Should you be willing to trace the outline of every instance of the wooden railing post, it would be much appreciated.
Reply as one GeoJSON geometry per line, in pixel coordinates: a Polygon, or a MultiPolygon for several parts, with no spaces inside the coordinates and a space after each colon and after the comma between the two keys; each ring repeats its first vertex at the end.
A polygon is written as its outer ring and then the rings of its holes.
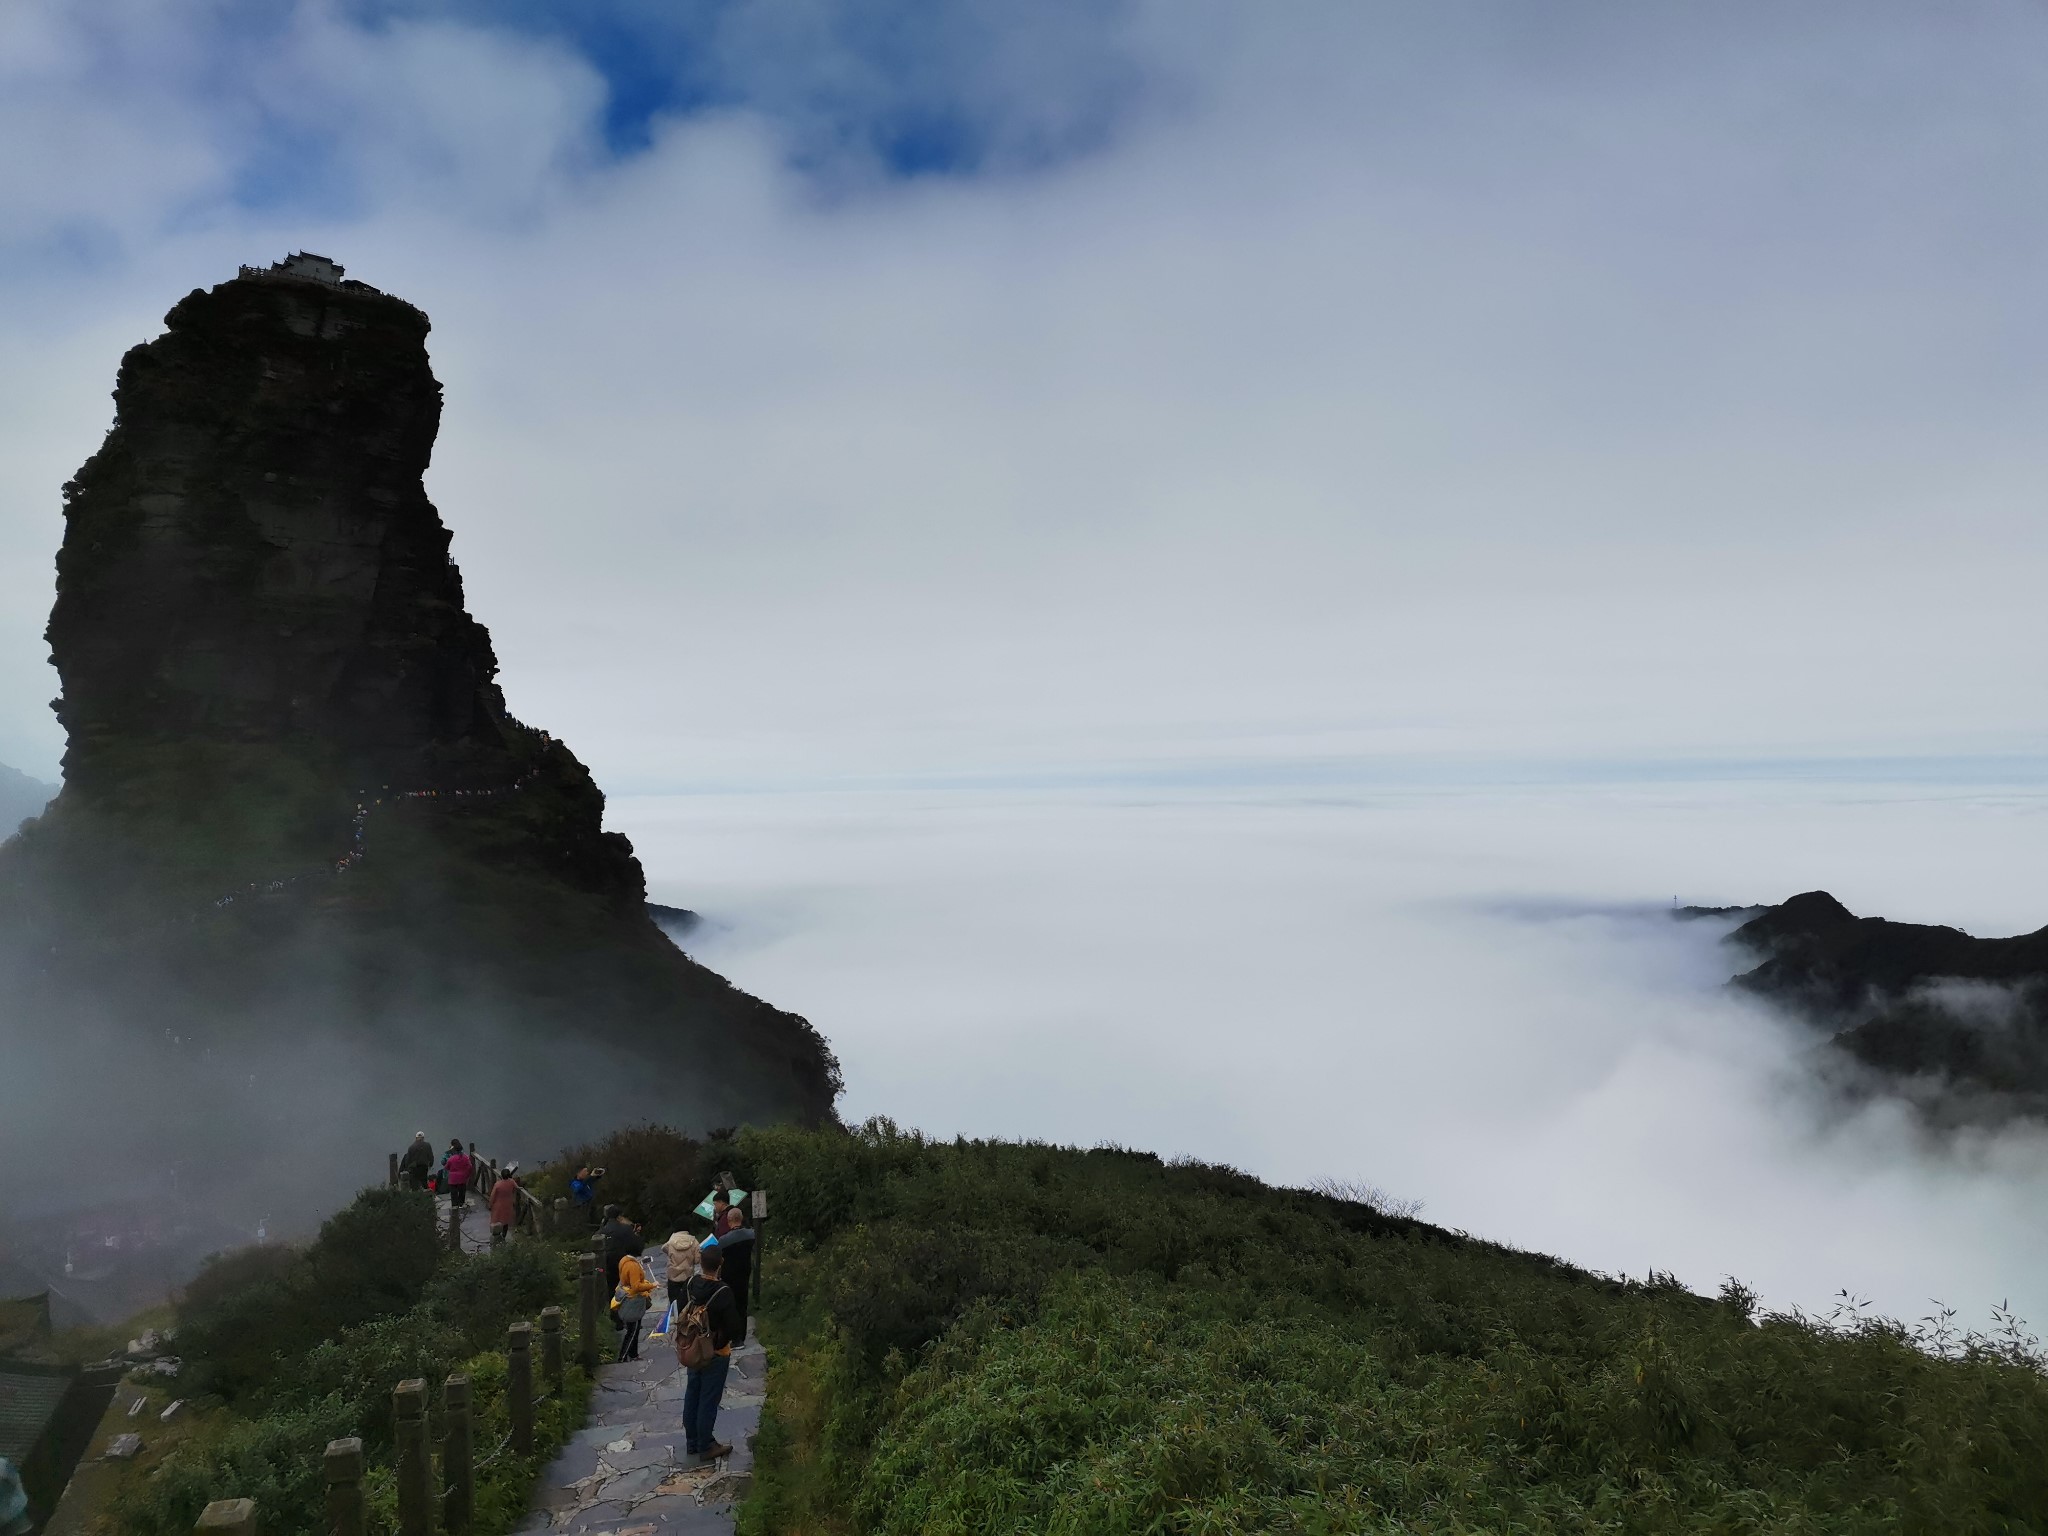
{"type": "Polygon", "coordinates": [[[367,1521],[362,1482],[365,1466],[363,1444],[358,1437],[333,1440],[327,1446],[324,1458],[326,1497],[327,1536],[366,1536],[367,1521]]]}
{"type": "Polygon", "coordinates": [[[531,1344],[533,1328],[530,1322],[521,1321],[511,1325],[508,1331],[509,1348],[507,1390],[511,1445],[515,1454],[525,1457],[532,1454],[534,1425],[531,1344]]]}
{"type": "Polygon", "coordinates": [[[389,1187],[396,1188],[399,1183],[399,1153],[393,1152],[388,1155],[388,1181],[389,1187]]]}
{"type": "Polygon", "coordinates": [[[433,1475],[426,1418],[426,1383],[423,1378],[400,1382],[393,1394],[396,1486],[399,1536],[432,1536],[434,1505],[433,1475]]]}
{"type": "Polygon", "coordinates": [[[214,1501],[206,1505],[197,1520],[195,1530],[203,1536],[257,1536],[257,1510],[253,1500],[245,1498],[214,1501]]]}
{"type": "Polygon", "coordinates": [[[601,1282],[594,1255],[586,1253],[579,1256],[579,1356],[585,1373],[594,1373],[598,1361],[597,1308],[598,1289],[601,1282]]]}
{"type": "Polygon", "coordinates": [[[765,1189],[757,1189],[751,1194],[753,1224],[755,1236],[751,1281],[753,1308],[758,1310],[761,1300],[763,1280],[763,1258],[765,1239],[765,1222],[767,1210],[767,1193],[765,1189]]]}
{"type": "Polygon", "coordinates": [[[562,1310],[557,1304],[543,1308],[541,1315],[542,1367],[543,1379],[549,1392],[559,1398],[564,1386],[564,1372],[562,1322],[562,1310]]]}
{"type": "Polygon", "coordinates": [[[453,1536],[458,1536],[470,1528],[474,1507],[473,1421],[470,1380],[464,1375],[450,1375],[444,1385],[446,1436],[443,1446],[442,1481],[444,1488],[442,1508],[442,1527],[453,1536]]]}

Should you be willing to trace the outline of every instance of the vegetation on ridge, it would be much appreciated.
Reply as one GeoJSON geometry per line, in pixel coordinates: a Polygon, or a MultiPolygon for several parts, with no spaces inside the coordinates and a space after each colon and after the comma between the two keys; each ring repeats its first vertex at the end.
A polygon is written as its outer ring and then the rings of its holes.
{"type": "MultiPolygon", "coordinates": [[[[1992,1340],[1868,1319],[1763,1315],[1735,1282],[1709,1300],[1662,1276],[1639,1283],[1596,1275],[1322,1193],[1273,1189],[1235,1170],[1114,1149],[927,1140],[877,1120],[853,1133],[779,1128],[697,1140],[642,1125],[563,1159],[606,1165],[605,1191],[659,1239],[684,1218],[716,1170],[773,1193],[762,1239],[771,1382],[745,1533],[1152,1532],[2031,1532],[2048,1523],[2048,1383],[2037,1348],[2014,1327],[1992,1340]]],[[[390,1525],[388,1390],[401,1377],[469,1370],[483,1402],[480,1448],[502,1433],[500,1329],[561,1292],[555,1250],[531,1242],[459,1261],[436,1255],[425,1197],[369,1191],[303,1253],[246,1255],[221,1263],[185,1298],[179,1349],[227,1403],[218,1423],[174,1452],[119,1508],[123,1536],[184,1536],[207,1498],[253,1493],[276,1533],[317,1530],[318,1454],[327,1437],[359,1432],[371,1446],[373,1513],[390,1525]]],[[[479,1536],[517,1523],[532,1465],[500,1466],[479,1489],[479,1536]]],[[[540,1459],[580,1413],[580,1381],[541,1424],[540,1459]]]]}
{"type": "Polygon", "coordinates": [[[361,1436],[371,1468],[365,1482],[375,1529],[394,1529],[391,1393],[399,1381],[423,1376],[438,1416],[443,1382],[454,1372],[470,1377],[478,1463],[473,1536],[499,1536],[523,1519],[533,1477],[585,1417],[589,1381],[569,1362],[563,1394],[536,1402],[534,1455],[486,1457],[509,1433],[504,1344],[506,1326],[558,1303],[573,1317],[572,1253],[526,1239],[485,1254],[447,1254],[429,1195],[373,1187],[329,1220],[308,1248],[252,1248],[218,1258],[190,1285],[179,1306],[177,1344],[190,1379],[179,1384],[200,1423],[159,1459],[149,1454],[112,1504],[108,1523],[119,1536],[188,1536],[206,1503],[223,1497],[254,1497],[268,1536],[324,1531],[322,1455],[329,1440],[361,1436]]]}
{"type": "MultiPolygon", "coordinates": [[[[742,1529],[751,1533],[1570,1531],[2023,1532],[2048,1523],[2048,1380],[2025,1339],[1917,1339],[1893,1323],[1761,1315],[1739,1284],[1708,1300],[1667,1279],[1623,1282],[1310,1192],[1273,1189],[1232,1170],[1116,1150],[926,1140],[875,1121],[855,1134],[778,1129],[741,1134],[730,1163],[742,1184],[773,1191],[763,1254],[772,1387],[742,1529]]],[[[659,1149],[639,1131],[636,1181],[655,1178],[659,1149]]],[[[675,1137],[679,1181],[697,1175],[700,1149],[675,1137]]]]}

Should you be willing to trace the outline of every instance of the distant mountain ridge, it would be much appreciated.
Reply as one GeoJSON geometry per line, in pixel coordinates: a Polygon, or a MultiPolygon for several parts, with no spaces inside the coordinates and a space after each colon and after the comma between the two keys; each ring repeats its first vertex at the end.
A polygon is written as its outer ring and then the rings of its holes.
{"type": "Polygon", "coordinates": [[[0,764],[0,842],[12,835],[22,821],[40,814],[58,792],[58,787],[46,784],[5,764],[0,764]]]}
{"type": "Polygon", "coordinates": [[[1922,1079],[1963,1094],[2000,1096],[2013,1110],[2048,1111],[2048,927],[2017,937],[1985,939],[1952,927],[1857,916],[1826,891],[1809,891],[1762,911],[1734,931],[1728,940],[1760,961],[1733,979],[1734,986],[1774,1001],[1831,1031],[1831,1044],[1865,1066],[1894,1079],[1922,1079]]]}

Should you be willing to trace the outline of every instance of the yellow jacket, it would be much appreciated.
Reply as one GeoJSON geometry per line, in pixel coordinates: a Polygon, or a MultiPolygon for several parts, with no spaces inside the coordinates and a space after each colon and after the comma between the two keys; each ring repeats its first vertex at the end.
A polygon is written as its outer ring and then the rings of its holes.
{"type": "Polygon", "coordinates": [[[619,1284],[628,1294],[651,1298],[654,1292],[654,1286],[639,1258],[629,1254],[621,1258],[619,1269],[619,1284]]]}

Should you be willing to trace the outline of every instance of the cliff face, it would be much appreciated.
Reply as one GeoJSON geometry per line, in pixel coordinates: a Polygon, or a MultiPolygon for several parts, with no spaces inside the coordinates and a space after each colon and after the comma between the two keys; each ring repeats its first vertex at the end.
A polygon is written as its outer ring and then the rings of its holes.
{"type": "MultiPolygon", "coordinates": [[[[290,269],[252,272],[178,303],[163,334],[123,358],[113,431],[65,490],[66,528],[48,637],[63,689],[55,707],[69,735],[62,794],[0,854],[0,922],[26,1027],[62,1028],[65,1019],[173,1040],[185,1069],[218,1053],[262,1053],[299,1030],[343,1041],[379,1091],[417,1100],[417,1041],[462,1039],[568,1064],[623,1051],[681,1062],[701,1054],[707,1070],[623,1084],[602,1108],[604,1126],[626,1112],[700,1126],[831,1115],[837,1063],[809,1025],[741,993],[683,956],[646,915],[641,870],[625,838],[602,830],[603,796],[566,746],[506,715],[488,632],[468,614],[447,530],[422,488],[442,402],[427,356],[425,314],[309,258],[290,269]]],[[[561,1107],[537,1118],[564,1140],[583,1131],[582,1116],[561,1107]]]]}
{"type": "Polygon", "coordinates": [[[1827,893],[1815,890],[1769,908],[1734,931],[1729,940],[1761,961],[1733,981],[1737,986],[1780,1003],[1830,1031],[1831,1044],[1867,1067],[1896,1079],[1923,1078],[1927,1086],[1967,1096],[2003,1095],[2009,1109],[2048,1112],[2048,929],[2012,938],[1982,939],[1951,927],[1858,917],[1827,893]]]}
{"type": "Polygon", "coordinates": [[[116,386],[117,426],[65,491],[67,526],[48,637],[64,686],[57,712],[67,730],[66,787],[96,795],[118,793],[137,743],[316,743],[362,782],[378,784],[456,770],[474,781],[509,772],[495,662],[486,630],[468,616],[446,529],[422,489],[442,402],[426,353],[427,318],[408,304],[368,289],[286,277],[248,277],[188,297],[167,315],[167,334],[127,354],[116,386]]]}
{"type": "MultiPolygon", "coordinates": [[[[67,526],[48,637],[64,689],[56,707],[69,737],[61,818],[95,815],[130,826],[131,869],[221,887],[340,857],[360,793],[384,789],[503,790],[549,753],[546,738],[507,719],[488,632],[467,614],[449,534],[422,488],[442,403],[426,352],[427,318],[412,306],[364,286],[265,272],[190,295],[169,313],[166,334],[126,355],[116,391],[117,420],[104,445],[65,488],[67,526]]],[[[591,825],[553,850],[561,870],[626,902],[639,898],[638,866],[591,825]]],[[[568,754],[554,753],[558,793],[581,799],[586,823],[602,804],[568,754]]]]}

